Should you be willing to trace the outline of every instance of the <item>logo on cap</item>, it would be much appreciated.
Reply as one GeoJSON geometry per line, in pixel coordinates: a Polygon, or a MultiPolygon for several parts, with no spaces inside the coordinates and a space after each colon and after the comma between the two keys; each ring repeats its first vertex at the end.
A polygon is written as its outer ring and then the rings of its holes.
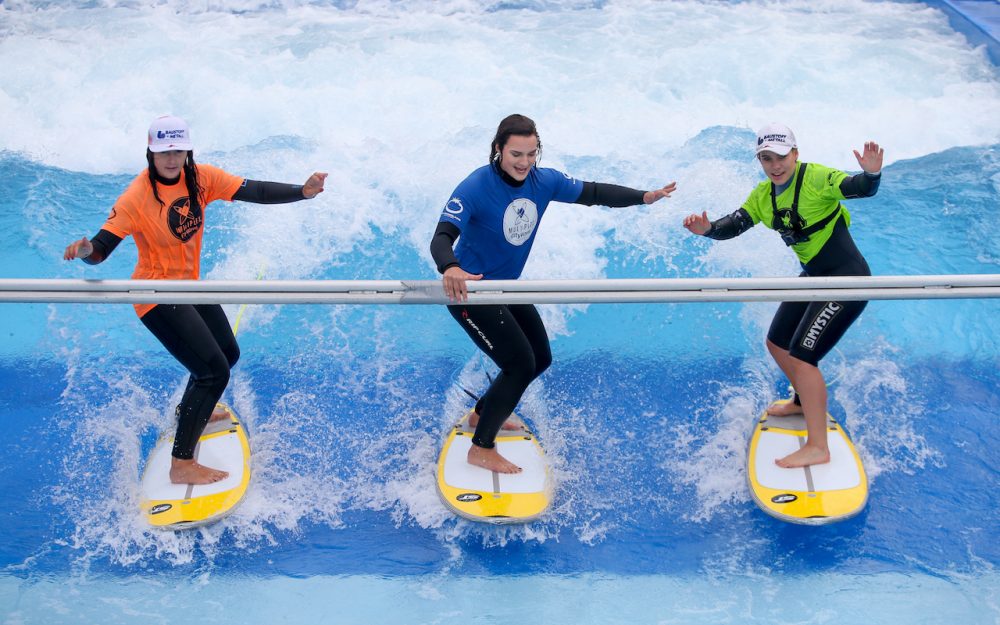
{"type": "Polygon", "coordinates": [[[183,139],[185,136],[185,130],[181,129],[175,130],[161,130],[157,131],[157,138],[162,140],[167,138],[174,139],[183,139]]]}

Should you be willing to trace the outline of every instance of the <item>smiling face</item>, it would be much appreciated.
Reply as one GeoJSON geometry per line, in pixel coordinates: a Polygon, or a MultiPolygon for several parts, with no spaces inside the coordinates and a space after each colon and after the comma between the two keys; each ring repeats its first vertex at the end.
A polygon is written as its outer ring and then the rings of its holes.
{"type": "Polygon", "coordinates": [[[531,135],[526,136],[518,135],[511,135],[504,146],[500,147],[500,168],[512,178],[518,181],[524,181],[537,160],[539,148],[537,136],[531,135]]]}
{"type": "Polygon", "coordinates": [[[758,154],[758,160],[760,161],[763,171],[774,184],[779,186],[785,184],[791,179],[794,174],[798,155],[798,150],[794,148],[787,154],[782,156],[770,151],[765,150],[758,154]]]}
{"type": "Polygon", "coordinates": [[[156,172],[161,178],[172,180],[178,178],[180,175],[187,156],[187,151],[183,150],[169,150],[171,151],[157,152],[153,152],[153,161],[156,172]]]}

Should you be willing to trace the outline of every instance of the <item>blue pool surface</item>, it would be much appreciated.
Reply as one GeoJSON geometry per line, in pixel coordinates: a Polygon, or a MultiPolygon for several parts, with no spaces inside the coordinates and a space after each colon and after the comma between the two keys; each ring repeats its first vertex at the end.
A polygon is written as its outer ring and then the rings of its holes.
{"type": "MultiPolygon", "coordinates": [[[[235,514],[208,528],[177,533],[148,529],[136,509],[140,469],[183,389],[183,372],[124,305],[0,303],[0,419],[7,429],[0,441],[0,623],[318,623],[995,624],[1000,622],[1000,432],[1000,316],[996,299],[875,301],[821,366],[830,386],[830,411],[852,434],[870,475],[870,503],[859,517],[823,528],[788,525],[757,510],[746,488],[745,453],[753,418],[788,387],[762,345],[776,303],[541,305],[556,360],[518,407],[547,450],[557,487],[551,512],[529,525],[495,527],[458,519],[441,505],[434,488],[435,461],[446,430],[485,386],[488,366],[440,306],[248,306],[238,329],[242,354],[226,396],[251,429],[254,481],[235,514]]],[[[130,2],[0,3],[0,240],[6,253],[0,278],[128,278],[137,256],[130,240],[97,268],[60,259],[69,241],[96,233],[117,196],[144,165],[142,136],[152,117],[170,112],[190,120],[198,159],[250,178],[300,182],[315,170],[331,172],[326,192],[312,202],[284,206],[214,203],[207,209],[203,279],[435,279],[427,247],[442,205],[458,181],[484,161],[497,120],[515,110],[536,118],[545,148],[542,163],[582,178],[646,188],[677,180],[674,198],[633,210],[553,204],[543,222],[524,279],[791,276],[798,272],[793,256],[773,233],[759,227],[728,243],[692,237],[679,224],[692,211],[716,217],[736,209],[762,174],[751,156],[756,127],[779,119],[796,130],[803,159],[857,172],[852,151],[874,137],[887,151],[879,195],[848,203],[856,242],[877,275],[1000,274],[1000,75],[987,47],[966,35],[939,3],[893,2],[409,1],[205,3],[179,0],[146,6],[130,2]]]]}

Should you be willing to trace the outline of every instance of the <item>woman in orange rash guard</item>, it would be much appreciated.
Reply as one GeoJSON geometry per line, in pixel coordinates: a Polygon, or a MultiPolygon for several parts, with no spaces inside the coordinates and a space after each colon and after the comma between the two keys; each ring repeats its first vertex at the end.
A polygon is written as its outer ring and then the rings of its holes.
{"type": "MultiPolygon", "coordinates": [[[[108,219],[92,241],[84,237],[70,244],[64,252],[64,260],[79,258],[90,264],[102,263],[126,236],[133,235],[138,251],[138,261],[132,279],[199,279],[205,206],[216,200],[274,204],[313,198],[323,190],[327,173],[313,173],[303,186],[243,179],[210,165],[195,164],[189,128],[182,119],[166,115],[153,121],[148,131],[147,171],[138,175],[114,204],[108,219]]],[[[230,370],[241,355],[232,329],[220,304],[141,304],[134,306],[142,322],[165,347],[191,374],[176,413],[178,418],[170,474],[172,483],[205,484],[225,479],[228,473],[198,464],[194,457],[194,448],[208,421],[226,416],[214,410],[230,379],[230,370]]]]}

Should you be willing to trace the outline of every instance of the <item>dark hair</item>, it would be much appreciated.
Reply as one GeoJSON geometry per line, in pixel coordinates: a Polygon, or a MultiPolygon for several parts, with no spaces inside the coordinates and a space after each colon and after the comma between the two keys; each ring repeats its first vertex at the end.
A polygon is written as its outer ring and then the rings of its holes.
{"type": "MultiPolygon", "coordinates": [[[[192,210],[198,210],[201,204],[203,191],[198,182],[197,177],[197,171],[193,156],[193,151],[188,150],[183,167],[185,177],[185,181],[192,210]]],[[[163,208],[164,204],[158,193],[157,180],[153,154],[149,149],[147,149],[148,175],[155,199],[163,208]]]]}
{"type": "Polygon", "coordinates": [[[534,136],[538,141],[538,149],[540,154],[542,146],[534,121],[527,117],[519,114],[512,114],[503,119],[498,126],[496,134],[491,144],[491,149],[489,162],[493,162],[499,155],[501,151],[512,135],[521,136],[534,136]]]}

